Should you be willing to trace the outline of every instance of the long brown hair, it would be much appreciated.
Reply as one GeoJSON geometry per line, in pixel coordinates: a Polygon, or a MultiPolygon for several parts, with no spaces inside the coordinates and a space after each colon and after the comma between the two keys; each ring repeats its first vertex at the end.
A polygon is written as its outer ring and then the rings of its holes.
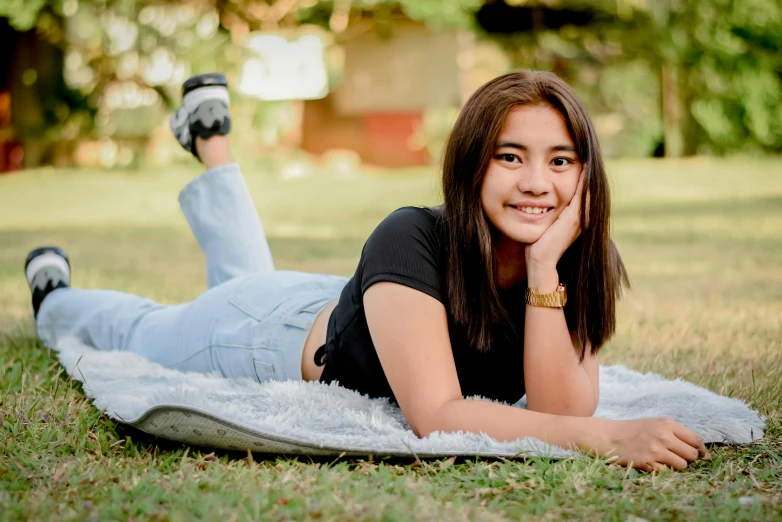
{"type": "Polygon", "coordinates": [[[509,112],[517,106],[544,104],[552,107],[563,116],[580,161],[586,167],[581,210],[582,233],[561,258],[557,266],[560,281],[567,285],[568,293],[565,315],[569,330],[575,332],[578,352],[582,361],[588,345],[594,354],[614,334],[616,322],[616,301],[621,296],[622,285],[629,286],[626,270],[610,236],[610,193],[599,143],[592,123],[584,107],[568,84],[552,73],[535,71],[520,71],[498,77],[485,84],[473,94],[462,109],[450,134],[443,160],[444,217],[448,234],[446,288],[455,326],[465,332],[471,345],[483,352],[491,348],[494,328],[511,320],[500,299],[495,279],[497,270],[493,252],[492,226],[484,214],[480,197],[483,180],[496,148],[500,133],[509,112]],[[591,200],[587,209],[586,196],[591,200]]]}

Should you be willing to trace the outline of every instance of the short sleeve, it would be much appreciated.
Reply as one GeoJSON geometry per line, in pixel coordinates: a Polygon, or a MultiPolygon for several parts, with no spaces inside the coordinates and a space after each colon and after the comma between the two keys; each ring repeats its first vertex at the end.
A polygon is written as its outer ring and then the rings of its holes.
{"type": "Polygon", "coordinates": [[[412,207],[403,207],[393,212],[381,222],[369,237],[364,247],[359,265],[362,295],[372,285],[379,282],[393,282],[424,292],[443,303],[445,293],[442,288],[443,272],[441,265],[441,242],[437,216],[433,214],[432,209],[412,207]]]}

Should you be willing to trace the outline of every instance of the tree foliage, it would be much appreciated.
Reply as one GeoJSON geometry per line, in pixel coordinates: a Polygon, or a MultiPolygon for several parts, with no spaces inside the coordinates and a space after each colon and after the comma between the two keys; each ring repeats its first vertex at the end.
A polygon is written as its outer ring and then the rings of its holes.
{"type": "MultiPolygon", "coordinates": [[[[39,12],[46,4],[48,0],[0,0],[0,17],[7,18],[12,26],[18,30],[23,32],[31,29],[35,25],[39,12]]],[[[61,2],[56,3],[61,5],[61,2]]]]}
{"type": "MultiPolygon", "coordinates": [[[[683,153],[726,153],[738,151],[782,152],[782,35],[782,4],[777,0],[659,0],[643,2],[631,0],[563,0],[556,5],[576,9],[589,9],[595,16],[594,24],[580,27],[573,26],[496,37],[514,58],[516,66],[549,68],[568,76],[597,107],[626,115],[633,134],[647,137],[650,147],[653,134],[664,135],[669,146],[678,139],[683,153]],[[656,97],[655,103],[663,105],[654,122],[648,121],[649,96],[656,97]],[[628,82],[623,92],[617,92],[612,83],[619,77],[628,82]],[[630,78],[622,71],[635,71],[638,75],[630,78]]],[[[541,2],[515,1],[526,6],[542,6],[541,2]]]]}
{"type": "MultiPolygon", "coordinates": [[[[65,78],[95,112],[96,135],[144,131],[127,129],[143,119],[110,117],[109,113],[131,108],[136,114],[152,106],[171,107],[184,76],[210,69],[235,70],[242,61],[241,37],[249,31],[287,29],[312,24],[333,35],[336,43],[352,12],[374,20],[380,33],[392,26],[397,13],[436,29],[462,27],[500,43],[516,66],[552,69],[572,81],[604,127],[618,129],[613,154],[650,152],[663,138],[670,151],[677,146],[683,153],[782,152],[782,7],[778,0],[558,0],[506,0],[506,4],[526,8],[589,10],[593,22],[510,34],[488,34],[477,26],[475,14],[485,2],[475,0],[0,0],[0,13],[20,32],[31,30],[65,50],[65,78]],[[133,91],[141,94],[145,107],[124,107],[122,101],[133,91]]],[[[78,105],[76,97],[70,96],[68,104],[78,105]]]]}

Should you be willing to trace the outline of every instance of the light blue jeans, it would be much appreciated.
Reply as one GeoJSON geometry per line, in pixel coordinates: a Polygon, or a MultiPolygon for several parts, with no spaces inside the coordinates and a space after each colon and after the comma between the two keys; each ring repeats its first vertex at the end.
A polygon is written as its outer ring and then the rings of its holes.
{"type": "Polygon", "coordinates": [[[199,372],[218,372],[228,378],[250,378],[259,382],[270,380],[302,380],[301,361],[304,344],[316,316],[329,303],[337,299],[349,278],[336,276],[274,270],[273,260],[258,215],[238,166],[230,164],[212,169],[191,181],[179,194],[180,206],[206,258],[208,290],[191,302],[177,305],[163,305],[143,297],[109,290],[57,289],[46,297],[39,311],[36,327],[38,334],[46,346],[53,347],[62,337],[73,336],[98,349],[135,352],[166,367],[199,372]]]}

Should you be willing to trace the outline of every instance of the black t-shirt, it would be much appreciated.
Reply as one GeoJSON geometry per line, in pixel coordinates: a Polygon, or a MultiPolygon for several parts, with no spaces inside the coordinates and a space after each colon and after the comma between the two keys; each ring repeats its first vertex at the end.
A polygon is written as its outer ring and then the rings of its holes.
{"type": "Polygon", "coordinates": [[[372,284],[385,281],[397,283],[426,293],[444,304],[449,322],[449,334],[457,372],[463,396],[477,395],[513,404],[525,394],[523,371],[523,340],[525,305],[523,284],[509,290],[500,290],[500,298],[515,323],[511,326],[498,325],[490,351],[480,352],[454,327],[445,285],[446,263],[446,233],[442,207],[428,208],[404,207],[392,213],[378,225],[365,244],[355,275],[349,280],[329,320],[325,347],[326,363],[320,381],[328,383],[334,381],[345,387],[375,397],[388,397],[395,400],[370,337],[363,302],[363,294],[372,284]]]}

